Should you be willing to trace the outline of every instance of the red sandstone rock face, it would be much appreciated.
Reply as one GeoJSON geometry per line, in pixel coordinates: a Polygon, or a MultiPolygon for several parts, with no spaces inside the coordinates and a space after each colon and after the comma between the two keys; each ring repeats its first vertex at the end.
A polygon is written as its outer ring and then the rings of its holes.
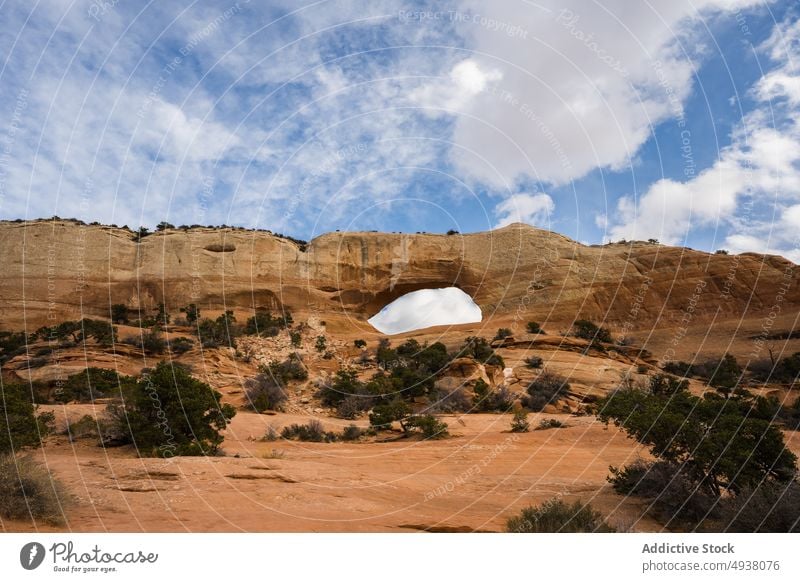
{"type": "Polygon", "coordinates": [[[489,232],[460,236],[369,233],[330,233],[313,240],[304,251],[294,243],[267,233],[232,229],[199,228],[159,232],[136,242],[133,232],[112,227],[83,225],[69,221],[37,221],[25,223],[0,223],[0,263],[4,272],[0,286],[0,327],[5,328],[36,327],[51,321],[107,316],[112,302],[148,309],[163,301],[172,312],[191,301],[208,310],[288,307],[297,312],[317,313],[323,317],[344,314],[357,326],[397,296],[421,288],[457,286],[471,294],[486,316],[546,321],[551,327],[581,317],[604,322],[613,329],[647,330],[655,324],[676,327],[689,312],[693,323],[765,316],[779,303],[782,315],[800,312],[800,276],[795,265],[780,257],[749,254],[726,256],[642,243],[587,247],[557,234],[520,224],[489,232]]]}

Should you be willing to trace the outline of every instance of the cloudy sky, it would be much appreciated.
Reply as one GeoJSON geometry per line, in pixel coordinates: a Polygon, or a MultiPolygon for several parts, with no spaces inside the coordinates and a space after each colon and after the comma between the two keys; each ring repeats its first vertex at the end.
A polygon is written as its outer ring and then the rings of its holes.
{"type": "Polygon", "coordinates": [[[129,0],[0,2],[0,218],[70,217],[136,227],[166,220],[175,224],[227,224],[264,228],[308,239],[328,230],[447,231],[474,232],[521,221],[558,231],[585,243],[650,238],[707,250],[776,252],[800,262],[800,9],[794,0],[588,1],[469,0],[445,2],[349,1],[134,2],[129,0]]]}

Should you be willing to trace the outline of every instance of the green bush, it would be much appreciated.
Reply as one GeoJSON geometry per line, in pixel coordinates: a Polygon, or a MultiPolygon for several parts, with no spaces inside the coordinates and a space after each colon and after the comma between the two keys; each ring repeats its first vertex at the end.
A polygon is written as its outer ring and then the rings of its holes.
{"type": "Polygon", "coordinates": [[[352,424],[343,429],[341,436],[341,440],[346,441],[355,441],[359,439],[363,434],[363,430],[357,426],[352,424]]]}
{"type": "Polygon", "coordinates": [[[508,328],[499,328],[496,333],[494,337],[495,340],[505,339],[513,336],[512,330],[508,328]]]}
{"type": "Polygon", "coordinates": [[[49,471],[29,457],[17,457],[11,454],[0,454],[0,517],[4,520],[14,520],[40,522],[51,525],[62,525],[64,521],[63,505],[68,499],[59,481],[53,478],[49,471]]]}
{"type": "Polygon", "coordinates": [[[327,341],[325,336],[321,335],[316,337],[315,344],[315,348],[317,352],[322,353],[326,351],[327,347],[327,341]]]}
{"type": "Polygon", "coordinates": [[[365,340],[361,339],[357,339],[355,340],[354,341],[354,346],[359,349],[363,349],[367,346],[367,342],[365,340]]]}
{"type": "Polygon", "coordinates": [[[472,336],[465,339],[464,343],[457,355],[471,357],[482,363],[501,367],[505,367],[504,361],[500,355],[496,354],[486,339],[479,337],[472,336]]]}
{"type": "Polygon", "coordinates": [[[526,327],[529,334],[543,334],[545,333],[540,326],[539,322],[532,321],[527,323],[526,327]]]}
{"type": "Polygon", "coordinates": [[[15,356],[25,353],[28,343],[28,336],[23,332],[14,332],[0,331],[0,364],[4,363],[15,356]]]}
{"type": "Polygon", "coordinates": [[[188,305],[180,308],[180,312],[185,314],[186,320],[190,324],[194,323],[198,321],[200,317],[200,308],[196,304],[192,303],[188,305]]]}
{"type": "Polygon", "coordinates": [[[556,404],[567,395],[570,389],[570,385],[564,377],[552,372],[544,371],[530,383],[527,389],[527,399],[526,404],[529,409],[535,412],[540,412],[549,404],[556,404]]]}
{"type": "Polygon", "coordinates": [[[560,421],[556,419],[542,419],[538,425],[537,430],[547,430],[552,429],[565,428],[566,425],[560,421]]]}
{"type": "Polygon", "coordinates": [[[411,411],[411,407],[399,398],[391,402],[377,405],[373,409],[369,416],[371,426],[379,430],[386,430],[390,429],[393,422],[400,421],[404,431],[407,430],[403,424],[404,419],[410,415],[411,411]]]}
{"type": "Polygon", "coordinates": [[[322,424],[319,420],[311,419],[304,425],[294,424],[284,427],[281,433],[281,438],[288,440],[297,440],[307,442],[333,442],[337,440],[336,434],[332,432],[328,432],[324,431],[322,424]]]}
{"type": "Polygon", "coordinates": [[[135,378],[118,374],[115,370],[110,370],[94,367],[90,367],[83,372],[69,376],[65,382],[56,388],[53,394],[53,399],[57,402],[63,403],[72,402],[91,402],[97,399],[118,396],[128,387],[135,383],[135,378]]]}
{"type": "Polygon", "coordinates": [[[530,431],[530,424],[527,418],[529,413],[523,409],[521,409],[514,412],[511,424],[510,431],[513,433],[526,433],[530,431]]]}
{"type": "Polygon", "coordinates": [[[113,427],[123,441],[134,444],[140,455],[170,457],[178,455],[209,455],[216,454],[223,440],[220,431],[224,429],[236,413],[232,406],[220,403],[221,395],[207,384],[194,378],[184,367],[166,362],[160,362],[149,374],[145,374],[135,383],[124,397],[121,405],[110,405],[108,411],[113,423],[113,427]]]}
{"type": "Polygon", "coordinates": [[[425,439],[441,439],[449,436],[448,428],[447,424],[439,420],[435,416],[428,414],[423,415],[411,416],[407,418],[403,424],[406,432],[415,429],[421,432],[425,439]]]}
{"type": "Polygon", "coordinates": [[[543,364],[543,358],[536,356],[531,356],[527,358],[526,357],[525,362],[527,367],[533,369],[540,369],[543,364]]]}
{"type": "Polygon", "coordinates": [[[177,337],[169,340],[169,348],[172,353],[177,355],[181,355],[191,350],[194,345],[194,343],[191,339],[183,337],[177,337]]]}
{"type": "Polygon", "coordinates": [[[520,515],[510,518],[507,523],[507,531],[511,533],[602,533],[615,532],[614,528],[606,524],[601,514],[593,510],[589,504],[583,504],[579,501],[569,504],[559,499],[552,499],[537,507],[533,506],[523,509],[520,515]]]}
{"type": "Polygon", "coordinates": [[[297,331],[291,331],[289,332],[291,346],[297,348],[301,347],[302,341],[302,336],[301,332],[297,331]]]}
{"type": "Polygon", "coordinates": [[[246,322],[244,332],[247,335],[257,335],[265,337],[272,337],[278,334],[280,330],[293,326],[293,318],[291,313],[287,310],[282,312],[282,316],[277,317],[273,317],[270,311],[266,310],[257,310],[253,317],[249,318],[246,322]]]}
{"type": "Polygon", "coordinates": [[[610,332],[606,329],[598,326],[592,322],[587,320],[582,319],[574,322],[573,325],[573,335],[576,337],[588,340],[594,342],[611,343],[613,340],[610,332]]]}
{"type": "Polygon", "coordinates": [[[27,447],[39,446],[43,438],[49,434],[51,426],[55,418],[53,413],[49,412],[36,415],[36,408],[32,401],[32,395],[29,387],[19,384],[3,383],[0,388],[0,454],[12,453],[27,447]]]}
{"type": "Polygon", "coordinates": [[[348,368],[343,368],[338,370],[332,381],[324,383],[320,388],[318,395],[324,404],[330,406],[337,406],[348,397],[365,393],[365,389],[364,385],[358,378],[358,371],[348,368]]]}
{"type": "Polygon", "coordinates": [[[680,392],[688,390],[688,380],[677,378],[668,374],[655,374],[649,378],[649,389],[651,394],[656,395],[668,396],[680,392]]]}

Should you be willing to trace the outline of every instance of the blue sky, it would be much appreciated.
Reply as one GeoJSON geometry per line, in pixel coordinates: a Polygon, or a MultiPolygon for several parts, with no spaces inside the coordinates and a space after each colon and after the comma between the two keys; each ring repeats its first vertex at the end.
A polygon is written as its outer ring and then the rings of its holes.
{"type": "Polygon", "coordinates": [[[175,224],[226,224],[269,229],[308,239],[328,230],[483,231],[518,220],[560,232],[585,243],[650,238],[706,250],[774,252],[800,262],[797,235],[800,230],[800,10],[793,1],[703,0],[652,3],[567,1],[471,0],[420,3],[391,1],[247,2],[133,2],[122,0],[60,2],[0,3],[0,218],[70,217],[136,227],[166,220],[175,224]]]}

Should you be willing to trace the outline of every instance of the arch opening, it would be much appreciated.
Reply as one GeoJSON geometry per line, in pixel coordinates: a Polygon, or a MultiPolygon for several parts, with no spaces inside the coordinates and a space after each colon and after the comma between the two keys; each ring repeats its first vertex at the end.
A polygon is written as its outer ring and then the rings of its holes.
{"type": "Polygon", "coordinates": [[[469,323],[480,323],[482,316],[480,308],[467,293],[456,287],[433,289],[423,289],[410,292],[396,299],[384,307],[367,321],[382,334],[393,335],[443,325],[453,325],[469,323]]]}

